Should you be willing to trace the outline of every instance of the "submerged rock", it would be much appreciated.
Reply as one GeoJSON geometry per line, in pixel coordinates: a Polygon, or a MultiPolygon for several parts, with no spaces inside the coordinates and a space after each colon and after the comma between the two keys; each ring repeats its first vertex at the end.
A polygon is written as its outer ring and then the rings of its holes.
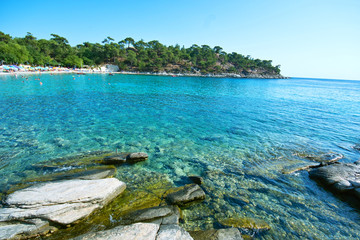
{"type": "Polygon", "coordinates": [[[148,159],[148,154],[147,154],[143,152],[140,152],[136,153],[117,153],[109,156],[105,156],[102,162],[104,164],[116,164],[131,163],[135,163],[141,161],[146,161],[144,160],[148,159]]]}
{"type": "Polygon", "coordinates": [[[196,240],[243,240],[243,239],[240,232],[237,228],[228,228],[226,229],[213,229],[202,231],[195,231],[189,232],[193,239],[196,240]]]}
{"type": "Polygon", "coordinates": [[[318,167],[321,166],[321,163],[313,162],[309,162],[311,163],[302,163],[296,164],[292,166],[288,166],[283,168],[282,171],[283,174],[290,174],[298,171],[305,170],[318,167]]]}
{"type": "Polygon", "coordinates": [[[360,144],[354,144],[356,145],[352,146],[353,149],[360,151],[360,144]]]}
{"type": "Polygon", "coordinates": [[[143,152],[139,152],[137,153],[132,153],[128,155],[126,159],[128,161],[126,162],[132,163],[142,161],[146,161],[144,160],[148,159],[148,154],[143,152]]]}
{"type": "Polygon", "coordinates": [[[129,154],[130,153],[119,153],[112,155],[104,157],[104,158],[102,162],[102,163],[107,164],[119,164],[126,163],[126,159],[129,154]]]}
{"type": "Polygon", "coordinates": [[[340,193],[344,192],[348,192],[350,194],[355,196],[360,199],[359,190],[360,192],[360,165],[356,163],[349,164],[343,163],[337,163],[339,164],[334,164],[326,166],[320,167],[309,172],[309,176],[314,179],[318,181],[331,190],[333,190],[340,193]]]}
{"type": "Polygon", "coordinates": [[[260,230],[270,230],[270,226],[264,221],[260,219],[248,218],[244,217],[246,218],[229,218],[221,219],[220,218],[219,223],[225,226],[239,228],[245,229],[260,230]]]}
{"type": "Polygon", "coordinates": [[[200,185],[204,183],[202,182],[204,182],[202,177],[198,176],[189,176],[188,178],[194,183],[200,185]]]}
{"type": "Polygon", "coordinates": [[[324,163],[330,163],[335,162],[345,157],[342,155],[343,154],[330,152],[328,153],[317,155],[307,155],[306,158],[313,161],[324,163]]]}
{"type": "Polygon", "coordinates": [[[113,154],[112,152],[106,151],[92,151],[90,152],[83,152],[72,155],[67,156],[48,160],[46,161],[35,164],[33,164],[31,168],[39,170],[60,170],[65,168],[69,168],[82,167],[88,165],[92,165],[98,163],[100,163],[104,158],[105,157],[113,154]]]}
{"type": "Polygon", "coordinates": [[[95,210],[100,208],[124,191],[126,187],[126,184],[114,178],[106,178],[108,179],[88,180],[83,180],[79,179],[42,183],[15,192],[8,195],[4,202],[6,207],[0,209],[0,222],[4,225],[8,225],[6,222],[21,220],[22,221],[36,219],[40,219],[66,226],[66,225],[74,223],[90,214],[95,210]]]}
{"type": "Polygon", "coordinates": [[[198,200],[204,200],[205,198],[205,192],[196,184],[189,184],[182,187],[177,188],[174,192],[169,193],[166,197],[167,202],[171,204],[182,206],[190,202],[198,200]]]}
{"type": "Polygon", "coordinates": [[[122,217],[122,223],[129,224],[137,222],[150,222],[158,220],[161,220],[160,223],[165,224],[178,224],[179,222],[180,215],[180,211],[178,207],[174,206],[158,206],[160,207],[155,207],[144,209],[139,210],[132,212],[127,215],[122,217]]]}

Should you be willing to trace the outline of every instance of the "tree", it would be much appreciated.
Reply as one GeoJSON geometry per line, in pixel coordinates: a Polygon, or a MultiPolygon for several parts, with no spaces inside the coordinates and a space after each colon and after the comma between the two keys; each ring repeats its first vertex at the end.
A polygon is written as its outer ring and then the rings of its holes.
{"type": "Polygon", "coordinates": [[[10,35],[8,34],[6,34],[0,31],[0,42],[3,42],[7,43],[11,41],[12,39],[10,35]]]}
{"type": "Polygon", "coordinates": [[[108,36],[108,37],[103,40],[102,43],[107,43],[108,44],[114,41],[114,39],[108,36]]]}
{"type": "Polygon", "coordinates": [[[134,41],[134,39],[130,37],[128,37],[124,39],[124,42],[128,45],[128,49],[129,48],[131,44],[133,47],[134,41]]]}
{"type": "Polygon", "coordinates": [[[66,67],[75,67],[73,66],[81,67],[83,64],[83,60],[77,56],[75,55],[71,55],[67,56],[64,60],[63,63],[66,67]]]}
{"type": "Polygon", "coordinates": [[[213,50],[216,54],[220,54],[221,53],[223,49],[219,46],[215,46],[213,49],[213,50]]]}
{"type": "Polygon", "coordinates": [[[61,45],[67,45],[69,43],[67,39],[58,35],[54,34],[51,34],[52,38],[49,40],[52,40],[61,45]]]}

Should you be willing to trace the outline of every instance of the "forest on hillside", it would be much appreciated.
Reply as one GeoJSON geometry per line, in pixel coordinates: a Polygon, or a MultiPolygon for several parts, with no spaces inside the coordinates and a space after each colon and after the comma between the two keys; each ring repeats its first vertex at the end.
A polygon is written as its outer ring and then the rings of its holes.
{"type": "Polygon", "coordinates": [[[111,37],[107,37],[100,43],[95,43],[85,42],[75,46],[71,46],[66,38],[52,33],[50,39],[38,39],[28,32],[24,38],[13,37],[0,31],[0,60],[1,64],[25,64],[41,66],[49,66],[82,67],[87,66],[92,68],[106,64],[111,64],[118,65],[120,70],[124,71],[145,72],[161,72],[165,71],[175,73],[192,73],[211,74],[230,73],[247,75],[252,73],[273,75],[280,74],[280,66],[273,66],[271,60],[252,59],[249,55],[245,56],[236,52],[227,53],[219,46],[211,47],[207,45],[203,45],[199,46],[195,44],[188,48],[177,44],[174,46],[167,46],[156,40],[146,42],[142,40],[136,41],[132,38],[128,37],[121,41],[117,42],[111,37]]]}

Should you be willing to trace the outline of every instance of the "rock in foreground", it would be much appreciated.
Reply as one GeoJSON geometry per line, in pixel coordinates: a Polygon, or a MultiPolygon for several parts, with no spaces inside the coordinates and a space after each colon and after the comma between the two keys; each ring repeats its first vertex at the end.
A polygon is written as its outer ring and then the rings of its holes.
{"type": "Polygon", "coordinates": [[[205,192],[196,184],[189,184],[182,187],[178,188],[178,190],[169,194],[166,196],[166,200],[171,204],[182,206],[190,202],[198,200],[202,200],[205,199],[205,192]]]}
{"type": "Polygon", "coordinates": [[[331,190],[342,193],[345,192],[355,196],[360,200],[360,162],[350,164],[342,163],[334,164],[317,168],[309,172],[310,177],[318,181],[331,190]]]}
{"type": "MultiPolygon", "coordinates": [[[[10,227],[14,221],[29,222],[33,221],[37,219],[41,219],[46,223],[56,223],[62,225],[66,225],[74,223],[90,214],[95,210],[100,208],[124,191],[126,187],[126,184],[114,178],[106,178],[108,179],[88,180],[84,180],[78,179],[44,183],[35,185],[15,192],[9,195],[4,202],[6,207],[0,209],[0,224],[3,229],[6,226],[10,227]]],[[[15,231],[14,235],[24,233],[19,226],[19,231],[15,231]]],[[[27,224],[26,228],[31,229],[31,224],[27,224]]],[[[0,240],[5,237],[0,235],[0,240]]]]}
{"type": "Polygon", "coordinates": [[[240,232],[237,228],[229,228],[225,229],[214,229],[202,231],[196,231],[190,232],[190,234],[193,238],[195,240],[243,240],[243,239],[240,232]]]}
{"type": "Polygon", "coordinates": [[[158,220],[163,224],[178,224],[179,222],[180,215],[180,211],[178,207],[176,206],[158,206],[160,207],[155,207],[144,209],[138,210],[130,213],[122,217],[122,223],[127,224],[139,222],[153,222],[158,220]]]}
{"type": "Polygon", "coordinates": [[[103,159],[102,163],[105,164],[116,164],[131,163],[135,163],[141,161],[146,161],[144,160],[148,159],[148,154],[143,152],[140,152],[136,153],[117,153],[113,155],[107,156],[103,159]]]}
{"type": "Polygon", "coordinates": [[[141,240],[155,240],[158,231],[160,226],[158,224],[150,223],[135,223],[135,224],[124,226],[119,226],[109,230],[86,234],[75,238],[74,240],[118,240],[122,239],[127,240],[134,240],[132,239],[141,240]]]}
{"type": "Polygon", "coordinates": [[[135,223],[135,224],[123,226],[119,226],[109,230],[86,234],[75,238],[74,240],[137,240],[193,240],[189,233],[177,225],[161,225],[154,223],[135,223]]]}

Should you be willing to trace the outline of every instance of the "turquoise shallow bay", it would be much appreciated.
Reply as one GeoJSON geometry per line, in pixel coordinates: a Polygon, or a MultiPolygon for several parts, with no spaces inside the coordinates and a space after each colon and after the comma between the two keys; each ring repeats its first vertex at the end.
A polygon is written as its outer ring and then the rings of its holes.
{"type": "Polygon", "coordinates": [[[197,217],[188,213],[189,224],[183,226],[189,229],[217,227],[214,215],[231,216],[245,216],[264,220],[272,227],[270,231],[256,235],[259,239],[358,239],[360,235],[359,212],[310,180],[306,171],[289,174],[281,173],[284,168],[311,161],[303,156],[333,152],[345,155],[343,162],[353,162],[360,159],[360,153],[351,147],[360,143],[360,81],[305,79],[287,79],[275,80],[121,75],[112,76],[97,74],[74,77],[70,74],[52,75],[43,74],[41,78],[42,85],[31,75],[28,80],[13,76],[0,76],[0,186],[3,191],[26,176],[27,171],[36,163],[81,152],[105,150],[133,152],[142,151],[149,153],[149,161],[134,166],[142,171],[167,174],[174,184],[181,185],[186,175],[200,175],[215,189],[222,191],[224,197],[220,199],[210,198],[204,204],[203,209],[212,209],[211,214],[205,211],[197,212],[197,217]],[[198,220],[198,225],[191,223],[198,220]],[[239,198],[249,200],[243,202],[239,198]]]}

